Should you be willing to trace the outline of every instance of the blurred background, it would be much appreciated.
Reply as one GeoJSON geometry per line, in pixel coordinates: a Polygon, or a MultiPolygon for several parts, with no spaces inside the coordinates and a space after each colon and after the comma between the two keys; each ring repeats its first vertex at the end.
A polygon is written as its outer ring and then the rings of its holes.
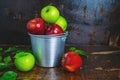
{"type": "Polygon", "coordinates": [[[108,45],[119,46],[120,44],[120,0],[0,0],[0,44],[30,44],[30,40],[26,29],[26,25],[27,21],[35,17],[40,17],[40,11],[44,6],[49,5],[53,5],[57,7],[60,11],[61,15],[62,15],[67,19],[68,23],[68,28],[69,34],[66,43],[69,44],[91,45],[108,45]]]}

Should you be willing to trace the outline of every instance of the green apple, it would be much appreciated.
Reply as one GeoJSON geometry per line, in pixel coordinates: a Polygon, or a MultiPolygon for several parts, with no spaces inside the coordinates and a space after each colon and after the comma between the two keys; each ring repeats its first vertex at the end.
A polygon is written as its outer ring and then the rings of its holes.
{"type": "Polygon", "coordinates": [[[49,5],[50,6],[46,6],[42,8],[41,12],[41,16],[46,22],[51,23],[55,23],[59,16],[60,16],[60,12],[59,11],[55,6],[49,5]]]}
{"type": "Polygon", "coordinates": [[[67,21],[63,16],[59,16],[59,17],[55,23],[56,24],[58,24],[63,30],[64,32],[66,30],[67,26],[67,21]]]}
{"type": "Polygon", "coordinates": [[[35,63],[35,59],[33,55],[31,54],[33,53],[25,52],[20,52],[16,53],[17,54],[13,57],[15,58],[14,63],[17,69],[21,71],[29,71],[34,67],[35,63]]]}

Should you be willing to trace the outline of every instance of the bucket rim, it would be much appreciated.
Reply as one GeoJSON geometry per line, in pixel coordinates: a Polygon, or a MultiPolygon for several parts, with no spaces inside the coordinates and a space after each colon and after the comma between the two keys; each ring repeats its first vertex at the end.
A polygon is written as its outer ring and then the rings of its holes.
{"type": "Polygon", "coordinates": [[[65,33],[58,34],[46,35],[40,35],[32,34],[28,32],[28,35],[32,37],[43,37],[47,38],[52,37],[60,37],[67,36],[68,35],[68,31],[63,32],[65,33]]]}

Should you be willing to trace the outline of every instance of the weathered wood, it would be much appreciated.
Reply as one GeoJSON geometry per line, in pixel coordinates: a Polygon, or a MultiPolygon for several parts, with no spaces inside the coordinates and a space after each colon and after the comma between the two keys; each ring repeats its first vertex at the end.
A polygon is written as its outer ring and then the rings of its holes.
{"type": "Polygon", "coordinates": [[[120,7],[120,0],[14,0],[1,0],[0,3],[0,25],[1,29],[0,30],[0,34],[1,38],[0,39],[0,43],[3,43],[8,44],[6,43],[13,44],[30,44],[30,42],[29,37],[27,33],[26,26],[27,21],[35,17],[40,17],[40,11],[42,7],[47,5],[50,4],[54,5],[59,8],[61,15],[65,17],[67,19],[68,23],[68,29],[69,33],[67,41],[67,43],[71,43],[88,44],[94,44],[92,45],[100,44],[100,45],[104,44],[108,44],[109,34],[108,28],[110,27],[109,31],[110,30],[112,32],[119,32],[120,16],[119,17],[120,10],[119,5],[120,7]]]}
{"type": "MultiPolygon", "coordinates": [[[[119,48],[106,46],[100,46],[98,45],[94,46],[86,45],[88,46],[72,45],[66,45],[65,50],[65,52],[69,50],[67,49],[72,46],[74,46],[79,49],[85,50],[87,55],[88,55],[88,58],[83,58],[83,65],[79,70],[74,73],[71,73],[66,71],[60,66],[52,68],[45,68],[35,65],[35,66],[31,71],[27,72],[21,72],[16,69],[14,65],[15,64],[11,64],[11,66],[10,70],[12,70],[18,73],[18,75],[17,80],[119,80],[120,78],[120,66],[119,62],[120,58],[120,54],[116,52],[116,51],[120,50],[119,48]],[[107,55],[102,54],[98,55],[100,54],[91,54],[94,52],[100,52],[100,51],[104,52],[105,51],[114,51],[114,53],[112,54],[105,54],[107,55]]],[[[0,45],[0,47],[6,47],[6,48],[12,45],[0,45]]],[[[26,48],[30,46],[28,45],[21,45],[22,48],[26,48]]],[[[0,72],[1,73],[5,71],[7,70],[3,70],[1,71],[0,72]]]]}

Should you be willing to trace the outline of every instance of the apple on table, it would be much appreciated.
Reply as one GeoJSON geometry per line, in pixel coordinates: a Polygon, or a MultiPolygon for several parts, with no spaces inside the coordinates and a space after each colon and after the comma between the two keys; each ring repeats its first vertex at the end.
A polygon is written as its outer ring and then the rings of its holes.
{"type": "Polygon", "coordinates": [[[79,54],[73,51],[69,51],[67,52],[63,55],[61,63],[63,68],[67,71],[72,72],[74,72],[78,70],[78,68],[79,70],[82,65],[82,60],[81,56],[77,55],[79,54]]]}
{"type": "Polygon", "coordinates": [[[29,71],[34,67],[35,63],[35,59],[33,55],[31,54],[33,53],[25,52],[20,52],[16,53],[16,55],[14,56],[15,60],[14,58],[14,63],[17,69],[21,71],[25,71],[23,72],[28,71],[29,71]]]}

